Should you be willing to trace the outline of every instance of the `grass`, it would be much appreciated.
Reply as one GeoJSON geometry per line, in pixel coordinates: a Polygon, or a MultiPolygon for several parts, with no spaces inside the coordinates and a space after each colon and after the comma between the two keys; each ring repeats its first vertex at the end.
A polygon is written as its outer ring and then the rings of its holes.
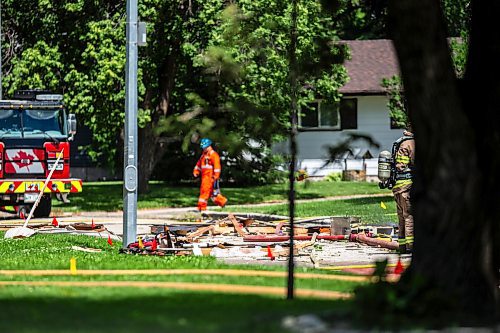
{"type": "MultiPolygon", "coordinates": [[[[123,187],[122,182],[84,182],[83,192],[79,194],[70,196],[71,204],[64,204],[54,201],[54,209],[60,209],[64,211],[115,211],[123,209],[123,187]]],[[[159,182],[150,182],[150,193],[138,196],[138,205],[139,209],[150,208],[173,207],[189,207],[196,206],[198,194],[198,186],[174,186],[159,182]]],[[[383,193],[376,183],[357,182],[305,182],[297,183],[297,199],[310,199],[349,195],[383,193]]],[[[228,187],[223,184],[222,193],[228,197],[230,205],[283,201],[288,199],[288,184],[273,184],[262,186],[234,187],[228,187]]]]}
{"type": "Polygon", "coordinates": [[[49,332],[53,333],[72,332],[91,332],[100,333],[121,332],[125,333],[150,332],[241,332],[288,332],[281,327],[282,317],[292,315],[317,313],[321,314],[344,310],[349,302],[297,299],[292,302],[274,297],[263,297],[247,295],[232,295],[209,293],[195,293],[161,289],[107,288],[92,288],[10,287],[0,289],[0,302],[2,309],[0,313],[0,332],[49,332]]]}
{"type": "MultiPolygon", "coordinates": [[[[71,235],[37,235],[33,237],[21,240],[3,239],[3,233],[0,234],[0,269],[4,270],[19,269],[69,269],[69,262],[72,257],[76,258],[78,269],[170,269],[193,268],[199,269],[230,268],[269,270],[285,271],[285,267],[261,265],[241,265],[237,266],[224,264],[212,257],[180,256],[167,256],[163,257],[151,256],[127,255],[117,253],[122,244],[118,241],[113,247],[109,246],[106,239],[96,239],[92,237],[71,235]],[[70,249],[72,245],[102,249],[101,253],[87,253],[70,249]]],[[[79,281],[112,280],[123,281],[127,280],[136,281],[165,281],[188,282],[220,283],[275,286],[285,286],[286,282],[283,278],[267,277],[241,277],[204,275],[200,276],[145,276],[60,276],[44,277],[0,276],[0,280],[62,280],[79,281]]],[[[298,279],[297,286],[301,288],[333,290],[345,292],[351,292],[359,283],[346,281],[303,279],[298,279]]],[[[297,268],[296,272],[311,272],[328,274],[328,272],[304,268],[297,268]]]]}
{"type": "MultiPolygon", "coordinates": [[[[394,200],[390,195],[386,197],[364,198],[341,200],[329,200],[310,202],[296,203],[295,216],[299,217],[326,216],[351,216],[360,217],[362,222],[378,224],[385,224],[397,222],[396,207],[394,200]],[[381,208],[381,202],[385,203],[386,209],[381,208]]],[[[280,215],[288,216],[289,212],[289,208],[288,204],[281,204],[279,205],[245,207],[245,206],[231,208],[238,212],[249,212],[280,215]]]]}
{"type": "MultiPolygon", "coordinates": [[[[291,302],[275,296],[238,295],[165,289],[119,287],[101,288],[34,286],[2,286],[0,290],[0,332],[140,332],[146,330],[178,332],[287,332],[281,326],[282,319],[288,315],[309,314],[314,313],[323,314],[349,306],[349,301],[330,301],[306,299],[297,299],[291,302]]],[[[0,232],[0,269],[69,269],[70,257],[76,257],[78,269],[220,268],[234,268],[284,271],[284,267],[256,265],[230,266],[218,262],[212,257],[160,257],[125,255],[118,253],[119,241],[112,247],[107,244],[105,239],[96,239],[84,236],[64,235],[38,235],[24,240],[5,240],[0,232]],[[101,253],[87,253],[70,250],[71,245],[84,246],[103,249],[101,253]]],[[[0,280],[13,281],[165,281],[274,286],[286,287],[286,279],[282,277],[240,277],[207,275],[179,276],[42,276],[11,276],[1,275],[0,280]]],[[[313,279],[296,279],[296,288],[302,288],[351,292],[361,283],[313,279]]],[[[299,267],[296,272],[331,273],[299,267]]]]}
{"type": "MultiPolygon", "coordinates": [[[[97,288],[43,286],[2,286],[0,290],[0,332],[139,332],[145,330],[183,332],[287,332],[280,324],[286,315],[345,313],[353,304],[349,301],[330,301],[306,299],[295,299],[292,303],[276,296],[235,295],[180,290],[124,287],[97,288]]],[[[228,266],[211,257],[177,256],[157,257],[118,254],[119,241],[111,248],[104,239],[69,235],[39,235],[23,240],[4,240],[0,231],[0,269],[69,269],[70,258],[76,258],[78,269],[127,269],[234,268],[285,271],[285,267],[257,265],[228,266]],[[102,249],[102,253],[88,253],[71,250],[72,245],[102,249]]],[[[162,276],[45,276],[41,277],[17,276],[0,276],[1,281],[149,281],[215,283],[286,287],[286,279],[282,277],[239,277],[206,275],[162,276]]],[[[375,221],[395,220],[393,198],[386,197],[334,201],[328,200],[297,204],[297,216],[341,215],[358,216],[375,221]],[[380,209],[380,201],[384,201],[388,209],[380,209]]],[[[81,195],[72,197],[70,206],[55,205],[54,209],[70,211],[114,211],[122,209],[122,184],[118,182],[87,183],[81,195]]],[[[177,207],[194,206],[198,195],[197,187],[178,187],[152,182],[150,194],[139,196],[138,208],[177,207]]],[[[382,193],[374,183],[329,182],[297,183],[297,199],[325,198],[331,196],[382,193]]],[[[228,196],[232,204],[241,204],[280,201],[287,199],[287,184],[275,184],[266,186],[239,188],[223,188],[223,193],[228,196]]],[[[299,288],[351,292],[363,283],[314,279],[296,279],[295,287],[299,288]]],[[[232,207],[233,211],[249,211],[285,215],[289,212],[287,203],[272,206],[232,207]]],[[[296,272],[332,273],[308,268],[296,268],[296,272]]]]}

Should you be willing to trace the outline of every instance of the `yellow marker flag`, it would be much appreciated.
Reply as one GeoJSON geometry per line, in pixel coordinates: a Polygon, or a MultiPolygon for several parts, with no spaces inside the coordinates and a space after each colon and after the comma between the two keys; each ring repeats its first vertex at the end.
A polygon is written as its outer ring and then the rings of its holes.
{"type": "Polygon", "coordinates": [[[143,242],[142,241],[142,237],[139,237],[138,240],[138,245],[140,249],[144,248],[143,242]]]}
{"type": "Polygon", "coordinates": [[[73,256],[70,260],[70,272],[72,275],[76,275],[77,274],[76,261],[76,260],[73,256]]]}
{"type": "Polygon", "coordinates": [[[384,202],[381,201],[380,203],[380,207],[383,209],[387,209],[387,208],[384,202]]]}

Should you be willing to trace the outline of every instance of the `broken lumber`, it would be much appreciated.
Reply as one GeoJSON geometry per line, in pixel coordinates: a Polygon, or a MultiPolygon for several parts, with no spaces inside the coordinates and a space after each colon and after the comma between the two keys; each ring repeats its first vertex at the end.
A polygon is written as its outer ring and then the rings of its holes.
{"type": "Polygon", "coordinates": [[[214,230],[214,226],[212,225],[208,226],[199,228],[197,231],[191,233],[186,236],[187,239],[191,240],[197,237],[202,235],[207,232],[212,231],[214,230]]]}
{"type": "Polygon", "coordinates": [[[234,227],[239,236],[243,237],[248,234],[243,230],[243,229],[241,225],[240,225],[238,221],[233,214],[228,214],[228,216],[234,227]]]}

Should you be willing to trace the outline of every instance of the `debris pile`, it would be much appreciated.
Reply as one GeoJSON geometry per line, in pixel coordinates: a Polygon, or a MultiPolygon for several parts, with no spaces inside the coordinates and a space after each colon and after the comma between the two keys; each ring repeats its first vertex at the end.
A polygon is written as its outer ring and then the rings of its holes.
{"type": "MultiPolygon", "coordinates": [[[[51,223],[41,223],[29,225],[26,229],[32,230],[31,231],[30,235],[25,236],[21,235],[12,238],[17,238],[28,237],[34,234],[59,234],[82,235],[111,239],[121,241],[121,237],[110,231],[102,224],[95,224],[92,220],[92,223],[74,223],[66,225],[59,224],[56,217],[54,217],[51,223]]],[[[12,230],[18,226],[17,224],[2,224],[0,230],[12,230]]]]}
{"type": "MultiPolygon", "coordinates": [[[[290,253],[289,241],[290,237],[290,227],[287,217],[258,214],[236,214],[210,213],[204,223],[185,223],[157,225],[152,225],[150,235],[139,238],[137,242],[128,245],[126,249],[120,251],[124,253],[148,255],[210,255],[218,258],[247,260],[286,261],[290,253]]],[[[359,219],[350,217],[327,217],[296,220],[294,230],[294,256],[315,265],[335,255],[335,248],[350,246],[354,250],[362,250],[368,246],[396,250],[399,244],[391,239],[396,235],[397,231],[394,226],[378,227],[360,226],[359,219]]]]}

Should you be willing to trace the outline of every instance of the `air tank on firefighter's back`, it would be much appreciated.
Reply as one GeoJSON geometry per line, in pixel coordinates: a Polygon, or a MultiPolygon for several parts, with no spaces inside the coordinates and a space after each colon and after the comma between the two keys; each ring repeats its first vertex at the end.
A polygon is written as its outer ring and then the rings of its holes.
{"type": "Polygon", "coordinates": [[[392,155],[389,151],[383,150],[385,151],[380,152],[378,160],[378,177],[381,182],[384,182],[390,179],[391,175],[391,171],[392,155]]]}

